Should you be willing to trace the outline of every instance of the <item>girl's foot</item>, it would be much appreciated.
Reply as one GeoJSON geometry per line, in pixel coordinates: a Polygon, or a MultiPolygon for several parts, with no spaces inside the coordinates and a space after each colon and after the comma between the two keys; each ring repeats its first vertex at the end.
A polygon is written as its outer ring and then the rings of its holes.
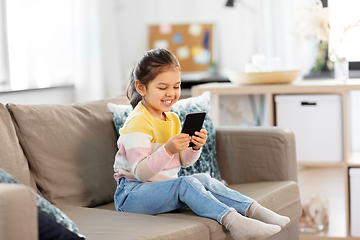
{"type": "Polygon", "coordinates": [[[262,206],[258,203],[257,202],[253,202],[250,206],[247,212],[247,216],[254,219],[270,224],[272,224],[280,226],[281,228],[288,224],[291,221],[288,217],[280,215],[262,206]]]}
{"type": "Polygon", "coordinates": [[[222,222],[226,229],[228,229],[234,239],[245,239],[250,238],[269,237],[278,233],[281,229],[281,227],[277,225],[268,224],[257,220],[245,217],[234,210],[223,217],[222,222]]]}

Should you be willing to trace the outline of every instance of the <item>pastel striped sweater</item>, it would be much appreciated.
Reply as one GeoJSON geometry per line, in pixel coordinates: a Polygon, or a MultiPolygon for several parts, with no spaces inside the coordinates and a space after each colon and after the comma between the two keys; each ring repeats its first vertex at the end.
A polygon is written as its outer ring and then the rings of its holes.
{"type": "Polygon", "coordinates": [[[168,139],[179,133],[181,128],[179,119],[176,113],[166,112],[166,121],[162,121],[152,116],[140,102],[134,109],[127,119],[122,129],[120,129],[120,136],[117,143],[119,149],[115,158],[114,169],[115,173],[114,176],[116,180],[124,177],[129,180],[142,181],[158,181],[172,178],[176,178],[181,167],[187,167],[193,164],[199,157],[201,153],[201,149],[196,151],[190,147],[179,153],[170,156],[166,151],[164,146],[168,139]]]}

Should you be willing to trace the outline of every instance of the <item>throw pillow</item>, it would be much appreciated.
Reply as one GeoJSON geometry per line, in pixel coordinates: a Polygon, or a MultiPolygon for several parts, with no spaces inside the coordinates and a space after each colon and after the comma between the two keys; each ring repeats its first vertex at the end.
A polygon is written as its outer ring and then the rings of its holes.
{"type": "Polygon", "coordinates": [[[114,122],[118,138],[120,134],[120,130],[123,126],[126,120],[130,113],[131,113],[132,109],[131,105],[117,105],[112,103],[108,103],[108,108],[111,113],[113,117],[114,122]]]}
{"type": "MultiPolygon", "coordinates": [[[[59,209],[37,194],[36,193],[36,198],[38,210],[39,222],[39,239],[85,239],[79,232],[78,228],[72,220],[59,209]],[[73,238],[68,238],[71,236],[73,238]]],[[[10,174],[0,168],[0,183],[6,183],[21,184],[10,174]]]]}
{"type": "MultiPolygon", "coordinates": [[[[203,147],[201,155],[196,163],[186,168],[182,168],[178,174],[180,176],[184,176],[191,175],[199,173],[207,173],[214,178],[225,183],[221,178],[220,172],[218,166],[216,154],[215,129],[213,125],[212,121],[209,115],[210,105],[210,93],[205,91],[202,95],[179,100],[172,108],[171,111],[177,113],[179,117],[182,125],[186,114],[190,112],[205,111],[207,112],[203,126],[208,132],[208,136],[207,141],[203,147]]],[[[125,123],[127,117],[132,110],[132,107],[129,105],[117,105],[109,103],[108,106],[109,111],[113,114],[114,122],[117,132],[119,137],[119,131],[125,123]]]]}
{"type": "Polygon", "coordinates": [[[75,240],[86,239],[82,237],[81,237],[73,232],[69,231],[67,228],[62,225],[59,224],[51,218],[50,218],[46,215],[40,211],[38,211],[39,236],[39,240],[51,240],[55,239],[60,240],[75,240]]]}
{"type": "Polygon", "coordinates": [[[178,174],[179,176],[183,176],[192,175],[198,173],[208,173],[212,177],[216,179],[225,183],[225,181],[221,179],[220,171],[218,167],[216,152],[216,142],[215,129],[209,114],[210,108],[210,92],[207,91],[200,95],[196,97],[192,97],[180,100],[172,107],[171,111],[177,113],[179,117],[182,125],[184,121],[186,114],[189,112],[206,111],[207,113],[203,124],[203,128],[208,131],[208,137],[206,142],[202,149],[202,153],[198,160],[192,165],[186,168],[182,168],[178,174]]]}

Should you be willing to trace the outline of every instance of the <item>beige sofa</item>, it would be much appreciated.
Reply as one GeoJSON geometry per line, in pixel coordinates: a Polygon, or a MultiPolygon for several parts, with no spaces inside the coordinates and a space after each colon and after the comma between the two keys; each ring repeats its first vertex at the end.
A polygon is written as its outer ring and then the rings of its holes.
{"type": "MultiPolygon", "coordinates": [[[[111,113],[107,109],[106,103],[111,102],[117,104],[123,103],[122,97],[73,105],[41,105],[33,106],[10,104],[5,105],[0,104],[0,167],[11,174],[18,180],[28,187],[13,184],[0,184],[0,231],[4,239],[37,239],[37,221],[35,195],[29,187],[57,206],[76,223],[80,231],[88,239],[195,239],[231,239],[230,233],[214,220],[196,216],[191,210],[170,213],[153,216],[118,212],[114,211],[113,196],[116,187],[112,167],[115,154],[117,150],[116,143],[117,137],[111,113]]],[[[291,223],[270,239],[298,239],[298,221],[301,214],[301,208],[297,177],[294,134],[289,130],[275,127],[218,127],[216,131],[216,150],[222,178],[228,182],[229,186],[253,198],[263,205],[276,212],[291,217],[291,223]]]]}

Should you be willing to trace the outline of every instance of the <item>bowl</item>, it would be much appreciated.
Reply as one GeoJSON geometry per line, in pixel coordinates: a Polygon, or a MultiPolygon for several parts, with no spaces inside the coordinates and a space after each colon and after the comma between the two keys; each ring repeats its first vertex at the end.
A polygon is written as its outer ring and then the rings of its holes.
{"type": "Polygon", "coordinates": [[[283,71],[265,72],[257,72],[249,73],[232,71],[234,72],[228,72],[227,75],[229,79],[232,83],[241,84],[272,84],[289,83],[295,80],[299,74],[301,70],[291,70],[287,71],[283,71]]]}

